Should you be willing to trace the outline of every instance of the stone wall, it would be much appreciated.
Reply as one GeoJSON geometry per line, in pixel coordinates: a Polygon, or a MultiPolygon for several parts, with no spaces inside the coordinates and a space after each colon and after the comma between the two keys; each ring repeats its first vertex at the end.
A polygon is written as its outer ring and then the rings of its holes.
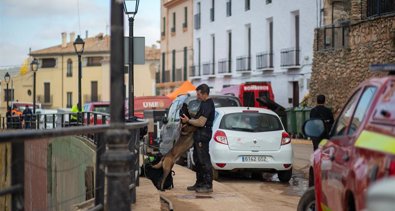
{"type": "MultiPolygon", "coordinates": [[[[335,112],[338,113],[359,83],[371,77],[376,76],[380,77],[386,75],[382,73],[374,73],[369,72],[369,65],[374,64],[395,63],[395,15],[382,17],[371,20],[364,21],[352,24],[348,35],[349,39],[349,46],[344,48],[330,49],[325,49],[317,50],[316,45],[322,42],[322,38],[315,36],[314,49],[314,56],[311,81],[310,86],[310,97],[309,104],[314,105],[315,97],[319,94],[324,94],[327,98],[327,104],[334,109],[335,112]]],[[[321,29],[317,29],[316,32],[321,29]]]]}

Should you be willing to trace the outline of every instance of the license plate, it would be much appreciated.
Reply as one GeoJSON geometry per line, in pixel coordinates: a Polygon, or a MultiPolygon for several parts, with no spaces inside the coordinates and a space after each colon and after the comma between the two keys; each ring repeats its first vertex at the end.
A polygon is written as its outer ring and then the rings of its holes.
{"type": "Polygon", "coordinates": [[[245,162],[263,162],[267,161],[267,157],[265,156],[242,156],[242,161],[245,162]]]}

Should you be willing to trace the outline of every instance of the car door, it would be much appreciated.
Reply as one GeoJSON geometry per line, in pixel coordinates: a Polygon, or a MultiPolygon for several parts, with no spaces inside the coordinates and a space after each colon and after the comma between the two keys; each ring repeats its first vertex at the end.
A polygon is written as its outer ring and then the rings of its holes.
{"type": "Polygon", "coordinates": [[[360,94],[360,89],[356,90],[352,96],[337,119],[335,123],[332,128],[329,141],[328,141],[322,146],[321,153],[320,165],[321,179],[321,186],[322,194],[319,193],[320,201],[324,204],[320,206],[325,206],[329,207],[332,211],[338,210],[342,210],[341,198],[342,198],[341,194],[344,189],[341,179],[341,173],[337,163],[335,161],[336,159],[340,159],[343,153],[341,149],[341,145],[345,146],[351,144],[347,133],[349,125],[351,121],[353,113],[358,101],[360,94]]]}
{"type": "MultiPolygon", "coordinates": [[[[337,201],[342,207],[338,210],[347,210],[351,206],[355,207],[355,201],[348,201],[347,191],[351,191],[352,194],[355,194],[355,167],[360,165],[363,159],[355,153],[355,149],[354,144],[358,138],[362,128],[364,124],[365,118],[369,112],[368,111],[375,95],[377,87],[373,86],[367,86],[363,88],[361,96],[359,98],[356,108],[355,108],[350,122],[345,136],[347,138],[334,144],[335,150],[335,158],[333,162],[333,168],[332,172],[338,182],[341,183],[337,190],[341,201],[337,201]]],[[[357,173],[361,176],[361,171],[357,173]]],[[[363,184],[356,184],[357,185],[363,186],[363,184]]]]}

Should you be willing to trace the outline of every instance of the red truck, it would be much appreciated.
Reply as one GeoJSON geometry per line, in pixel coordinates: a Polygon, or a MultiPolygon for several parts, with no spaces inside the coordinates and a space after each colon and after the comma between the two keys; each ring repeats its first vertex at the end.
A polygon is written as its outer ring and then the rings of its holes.
{"type": "MultiPolygon", "coordinates": [[[[373,78],[364,82],[354,91],[335,122],[329,135],[329,138],[322,140],[319,147],[313,154],[313,174],[314,180],[315,202],[316,210],[321,211],[339,211],[343,210],[352,211],[359,211],[366,210],[366,192],[369,186],[374,182],[383,178],[395,176],[395,76],[391,75],[383,78],[373,78]]],[[[305,134],[309,137],[320,137],[323,133],[324,129],[322,120],[317,119],[307,120],[303,128],[305,134]]],[[[386,69],[391,68],[395,71],[395,65],[373,65],[371,69],[386,69]]]]}
{"type": "Polygon", "coordinates": [[[232,85],[228,87],[226,87],[221,90],[221,94],[230,94],[239,98],[242,105],[242,106],[251,107],[265,107],[255,99],[262,97],[265,97],[269,99],[274,102],[274,96],[272,88],[270,82],[247,82],[239,85],[232,85]]]}

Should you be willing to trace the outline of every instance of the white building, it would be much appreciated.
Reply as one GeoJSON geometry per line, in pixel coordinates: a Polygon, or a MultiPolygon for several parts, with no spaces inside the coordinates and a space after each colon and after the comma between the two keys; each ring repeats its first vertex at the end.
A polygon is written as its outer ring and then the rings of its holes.
{"type": "Polygon", "coordinates": [[[310,77],[313,51],[314,29],[320,20],[316,1],[306,0],[194,0],[194,69],[189,79],[196,85],[206,83],[218,93],[225,86],[257,81],[270,81],[274,90],[275,100],[284,107],[297,106],[307,92],[310,77]]]}

